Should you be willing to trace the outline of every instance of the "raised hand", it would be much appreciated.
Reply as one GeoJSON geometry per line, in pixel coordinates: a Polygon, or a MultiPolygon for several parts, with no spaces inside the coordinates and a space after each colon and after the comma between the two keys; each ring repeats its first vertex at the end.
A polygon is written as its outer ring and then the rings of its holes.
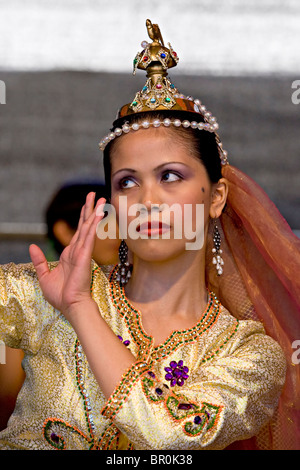
{"type": "Polygon", "coordinates": [[[94,208],[95,193],[89,193],[86,198],[86,202],[82,209],[77,230],[70,243],[61,254],[58,265],[52,270],[50,270],[46,259],[41,249],[36,245],[30,245],[29,249],[31,260],[35,267],[42,291],[45,298],[51,305],[60,311],[68,318],[69,313],[75,306],[89,304],[92,300],[90,292],[91,272],[91,259],[95,241],[97,225],[103,217],[104,213],[101,209],[105,202],[104,198],[99,199],[94,208]]]}
{"type": "Polygon", "coordinates": [[[30,245],[30,256],[36,270],[42,291],[46,300],[62,313],[73,327],[84,350],[91,368],[99,385],[105,396],[109,398],[125,371],[134,364],[135,358],[130,351],[118,338],[105,321],[99,312],[98,306],[91,296],[90,290],[91,274],[91,260],[96,234],[96,227],[104,215],[103,210],[105,199],[100,199],[94,208],[95,193],[89,193],[82,209],[77,231],[71,241],[70,245],[65,248],[56,267],[50,271],[47,261],[41,249],[35,245],[30,245]]]}

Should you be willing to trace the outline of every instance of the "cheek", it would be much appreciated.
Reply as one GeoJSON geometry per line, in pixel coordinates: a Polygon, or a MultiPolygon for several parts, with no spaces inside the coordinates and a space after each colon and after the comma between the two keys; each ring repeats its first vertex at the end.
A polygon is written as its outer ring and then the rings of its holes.
{"type": "Polygon", "coordinates": [[[181,202],[183,214],[185,214],[184,223],[188,223],[190,227],[194,230],[201,225],[206,226],[209,219],[209,215],[211,199],[211,189],[209,185],[203,185],[199,184],[198,187],[190,188],[189,193],[182,197],[181,202]]]}
{"type": "Polygon", "coordinates": [[[188,204],[193,205],[200,204],[204,204],[205,210],[209,211],[209,208],[211,200],[211,189],[208,184],[196,184],[192,187],[189,187],[188,190],[181,194],[180,201],[182,205],[188,204]]]}

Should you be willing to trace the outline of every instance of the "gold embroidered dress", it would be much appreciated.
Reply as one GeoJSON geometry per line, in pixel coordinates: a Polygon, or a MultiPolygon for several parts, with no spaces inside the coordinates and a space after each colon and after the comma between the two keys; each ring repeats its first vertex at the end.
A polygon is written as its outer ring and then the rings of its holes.
{"type": "Polygon", "coordinates": [[[248,320],[237,321],[219,302],[211,292],[207,309],[194,327],[184,331],[174,331],[163,344],[153,347],[153,340],[143,329],[140,313],[131,306],[122,290],[112,278],[108,279],[103,270],[93,264],[91,291],[101,314],[114,332],[136,358],[136,362],[125,374],[108,401],[103,395],[90,369],[75,332],[67,320],[44,299],[32,264],[15,265],[11,263],[0,268],[0,338],[7,346],[24,349],[25,355],[23,363],[26,379],[18,397],[16,407],[6,429],[0,433],[0,449],[156,449],[190,450],[195,449],[223,449],[234,441],[254,436],[270,420],[277,406],[279,396],[284,383],[286,363],[281,347],[265,333],[261,323],[248,320]]]}

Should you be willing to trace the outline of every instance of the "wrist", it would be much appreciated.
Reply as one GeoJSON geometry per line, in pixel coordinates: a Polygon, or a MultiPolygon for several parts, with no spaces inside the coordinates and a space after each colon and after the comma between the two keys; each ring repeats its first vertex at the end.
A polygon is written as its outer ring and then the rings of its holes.
{"type": "Polygon", "coordinates": [[[92,315],[92,312],[98,311],[98,306],[96,302],[91,298],[87,298],[89,299],[84,299],[76,302],[72,304],[62,312],[66,319],[73,325],[79,321],[82,320],[88,316],[92,315]]]}

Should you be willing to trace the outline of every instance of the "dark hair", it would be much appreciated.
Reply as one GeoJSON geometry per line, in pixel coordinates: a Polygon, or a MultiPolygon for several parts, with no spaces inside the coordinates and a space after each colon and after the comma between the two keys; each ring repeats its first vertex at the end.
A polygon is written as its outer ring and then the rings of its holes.
{"type": "Polygon", "coordinates": [[[76,231],[80,216],[81,209],[85,202],[86,197],[89,192],[96,192],[95,201],[97,201],[101,196],[107,198],[109,194],[103,182],[90,180],[86,182],[74,181],[65,184],[57,191],[51,200],[45,212],[45,216],[47,227],[47,235],[49,240],[53,243],[54,247],[59,255],[65,247],[57,239],[54,234],[53,228],[55,223],[59,220],[63,220],[68,224],[70,228],[76,231]]]}
{"type": "MultiPolygon", "coordinates": [[[[211,183],[217,183],[221,177],[221,163],[217,144],[215,134],[207,131],[200,131],[197,129],[179,127],[174,130],[172,125],[169,129],[174,132],[174,136],[181,140],[188,139],[193,151],[193,155],[201,161],[205,167],[211,183]]],[[[166,118],[174,120],[176,119],[203,122],[205,122],[201,115],[186,112],[165,110],[167,111],[153,111],[134,114],[115,121],[111,130],[112,131],[119,127],[120,129],[125,123],[132,124],[147,119],[151,121],[158,119],[162,121],[166,118]]],[[[104,161],[103,159],[105,179],[107,189],[111,194],[111,168],[110,155],[115,142],[113,139],[106,147],[104,151],[104,161]]]]}

